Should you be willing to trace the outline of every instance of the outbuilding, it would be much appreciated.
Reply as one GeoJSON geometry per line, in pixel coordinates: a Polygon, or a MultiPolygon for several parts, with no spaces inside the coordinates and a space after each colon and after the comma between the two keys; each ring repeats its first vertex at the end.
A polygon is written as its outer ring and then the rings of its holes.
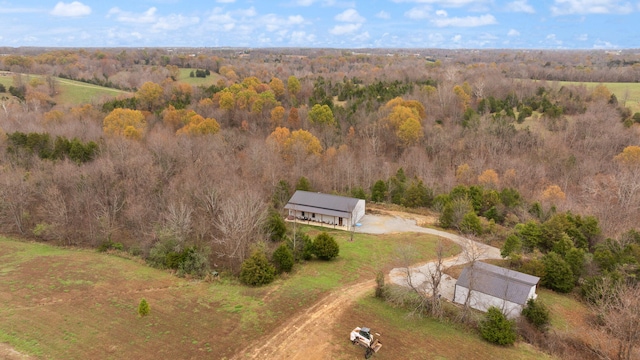
{"type": "Polygon", "coordinates": [[[477,310],[486,311],[493,306],[499,308],[509,318],[517,318],[529,299],[537,298],[536,289],[541,278],[482,262],[477,261],[463,270],[455,285],[453,302],[460,304],[465,304],[469,296],[469,306],[477,310]]]}
{"type": "Polygon", "coordinates": [[[365,214],[365,200],[354,198],[328,194],[297,190],[285,206],[289,213],[289,218],[329,225],[343,227],[347,230],[351,230],[365,214]]]}

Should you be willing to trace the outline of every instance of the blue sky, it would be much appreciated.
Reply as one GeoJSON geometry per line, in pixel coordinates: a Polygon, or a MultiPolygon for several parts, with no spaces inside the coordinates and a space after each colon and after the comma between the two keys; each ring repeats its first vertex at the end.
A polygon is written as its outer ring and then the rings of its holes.
{"type": "Polygon", "coordinates": [[[0,0],[0,46],[93,47],[143,47],[164,46],[175,47],[308,47],[359,48],[504,48],[551,49],[616,49],[640,47],[640,0],[368,0],[214,0],[206,1],[162,0],[64,1],[0,0]]]}

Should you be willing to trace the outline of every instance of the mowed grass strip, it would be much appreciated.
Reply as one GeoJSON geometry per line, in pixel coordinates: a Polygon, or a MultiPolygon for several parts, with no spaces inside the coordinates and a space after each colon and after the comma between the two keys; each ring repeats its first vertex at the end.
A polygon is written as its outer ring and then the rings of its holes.
{"type": "Polygon", "coordinates": [[[56,78],[60,87],[60,93],[53,98],[57,102],[62,104],[75,105],[102,101],[106,99],[110,99],[119,96],[127,95],[132,93],[127,91],[104,87],[72,80],[56,78]]]}
{"type": "MultiPolygon", "coordinates": [[[[55,78],[59,88],[59,93],[52,98],[57,104],[70,105],[76,105],[103,101],[106,99],[110,99],[115,97],[127,95],[132,93],[127,91],[104,87],[92,84],[61,78],[55,78]]],[[[7,92],[9,96],[8,90],[10,86],[13,86],[13,77],[9,75],[0,75],[0,83],[6,86],[7,92]]],[[[42,76],[36,75],[27,75],[23,74],[22,77],[25,84],[28,84],[29,80],[34,77],[39,78],[42,76]]]]}
{"type": "MultiPolygon", "coordinates": [[[[432,257],[436,238],[421,234],[382,236],[355,234],[354,241],[349,241],[350,233],[331,230],[341,247],[341,254],[337,259],[327,262],[315,260],[297,266],[294,272],[265,287],[251,288],[240,285],[229,277],[212,283],[190,282],[132,260],[88,250],[65,249],[37,243],[27,243],[0,237],[0,341],[7,342],[20,351],[45,357],[72,359],[101,358],[157,358],[158,354],[166,358],[204,357],[208,354],[217,358],[231,356],[250,341],[269,332],[300,310],[312,305],[319,297],[350,283],[373,279],[377,270],[394,266],[397,246],[413,245],[425,260],[432,257]],[[139,318],[136,307],[143,297],[150,303],[150,316],[139,318]]],[[[305,227],[312,235],[326,229],[305,227]]]]}

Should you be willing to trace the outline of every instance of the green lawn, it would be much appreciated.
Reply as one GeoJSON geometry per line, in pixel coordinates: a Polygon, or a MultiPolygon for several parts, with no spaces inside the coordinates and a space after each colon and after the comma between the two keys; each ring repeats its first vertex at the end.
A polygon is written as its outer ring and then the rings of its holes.
{"type": "Polygon", "coordinates": [[[190,78],[190,74],[193,70],[194,73],[197,69],[193,68],[180,68],[180,75],[177,81],[183,82],[189,84],[193,86],[203,86],[207,87],[216,84],[219,79],[224,78],[217,73],[213,73],[205,78],[191,77],[190,78]]]}

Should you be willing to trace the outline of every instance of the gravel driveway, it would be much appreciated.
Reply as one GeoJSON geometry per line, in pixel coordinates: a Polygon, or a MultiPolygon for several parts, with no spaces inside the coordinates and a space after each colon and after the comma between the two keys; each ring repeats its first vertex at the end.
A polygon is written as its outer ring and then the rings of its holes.
{"type": "MultiPolygon", "coordinates": [[[[374,234],[406,232],[417,232],[430,234],[449,239],[461,246],[463,250],[460,254],[448,259],[444,263],[445,268],[470,262],[470,258],[474,256],[477,260],[490,259],[500,259],[500,249],[474,241],[470,239],[443,231],[417,226],[415,220],[393,215],[366,214],[360,221],[361,226],[357,227],[356,232],[374,234]]],[[[411,280],[416,287],[426,292],[431,292],[430,285],[427,279],[429,275],[436,268],[433,261],[419,266],[410,268],[411,280]]],[[[440,285],[440,294],[449,301],[453,300],[454,291],[456,279],[443,273],[440,285]]],[[[392,283],[400,285],[407,286],[408,280],[406,268],[395,268],[390,271],[389,277],[392,283]]]]}

